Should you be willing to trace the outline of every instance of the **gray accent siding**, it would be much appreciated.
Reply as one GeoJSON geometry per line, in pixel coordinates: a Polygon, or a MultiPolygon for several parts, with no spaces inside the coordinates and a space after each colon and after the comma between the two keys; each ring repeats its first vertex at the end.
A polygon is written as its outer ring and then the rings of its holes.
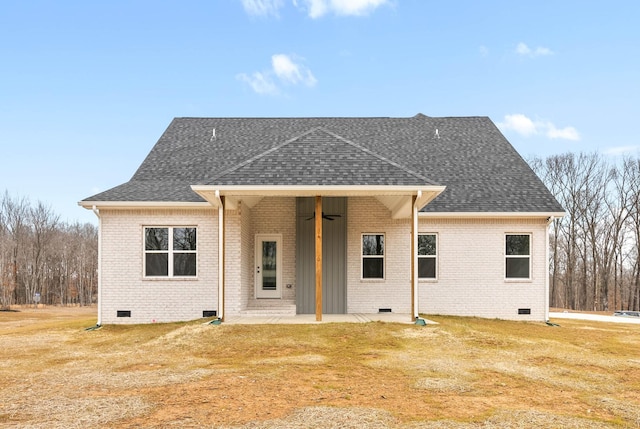
{"type": "MultiPolygon", "coordinates": [[[[347,199],[343,197],[323,197],[323,214],[328,215],[340,215],[332,220],[323,219],[323,314],[346,314],[346,233],[347,199]]],[[[314,217],[315,203],[315,198],[297,198],[296,291],[297,314],[315,314],[315,221],[309,218],[314,217]]]]}

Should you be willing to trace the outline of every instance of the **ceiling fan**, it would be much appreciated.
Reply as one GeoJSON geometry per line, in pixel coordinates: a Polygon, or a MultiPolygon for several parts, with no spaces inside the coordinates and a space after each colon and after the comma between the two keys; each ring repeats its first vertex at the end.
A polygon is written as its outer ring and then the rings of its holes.
{"type": "MultiPolygon", "coordinates": [[[[335,218],[338,218],[342,216],[338,214],[325,214],[323,211],[322,214],[322,218],[331,221],[335,220],[335,218]]],[[[311,220],[315,218],[315,212],[312,216],[306,219],[307,221],[311,220]]]]}

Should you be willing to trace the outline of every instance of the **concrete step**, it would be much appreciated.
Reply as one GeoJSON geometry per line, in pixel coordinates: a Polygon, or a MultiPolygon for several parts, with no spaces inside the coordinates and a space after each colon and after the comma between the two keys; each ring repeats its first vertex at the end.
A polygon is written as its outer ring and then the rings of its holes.
{"type": "Polygon", "coordinates": [[[250,306],[239,312],[240,315],[245,316],[296,316],[296,308],[295,304],[290,305],[281,305],[277,306],[273,305],[269,306],[264,305],[258,306],[250,306]]]}

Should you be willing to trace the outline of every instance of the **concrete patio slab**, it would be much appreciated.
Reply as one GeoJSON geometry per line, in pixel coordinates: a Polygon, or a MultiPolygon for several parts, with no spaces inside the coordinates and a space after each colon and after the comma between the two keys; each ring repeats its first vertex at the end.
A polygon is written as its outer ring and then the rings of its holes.
{"type": "MultiPolygon", "coordinates": [[[[307,314],[291,316],[226,316],[224,324],[312,324],[335,323],[356,323],[381,322],[411,324],[415,324],[410,314],[388,313],[383,313],[365,314],[359,313],[357,314],[326,314],[322,316],[322,321],[318,322],[314,314],[307,314]]],[[[438,324],[429,320],[425,320],[426,324],[438,324]]]]}

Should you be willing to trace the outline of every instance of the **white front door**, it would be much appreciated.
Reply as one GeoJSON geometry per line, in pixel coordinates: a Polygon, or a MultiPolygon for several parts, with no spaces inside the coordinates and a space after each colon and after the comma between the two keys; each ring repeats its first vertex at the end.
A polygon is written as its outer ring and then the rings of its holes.
{"type": "Polygon", "coordinates": [[[256,289],[255,294],[256,298],[281,298],[282,260],[282,239],[281,235],[275,234],[257,234],[255,241],[255,257],[256,265],[255,269],[256,289]]]}

